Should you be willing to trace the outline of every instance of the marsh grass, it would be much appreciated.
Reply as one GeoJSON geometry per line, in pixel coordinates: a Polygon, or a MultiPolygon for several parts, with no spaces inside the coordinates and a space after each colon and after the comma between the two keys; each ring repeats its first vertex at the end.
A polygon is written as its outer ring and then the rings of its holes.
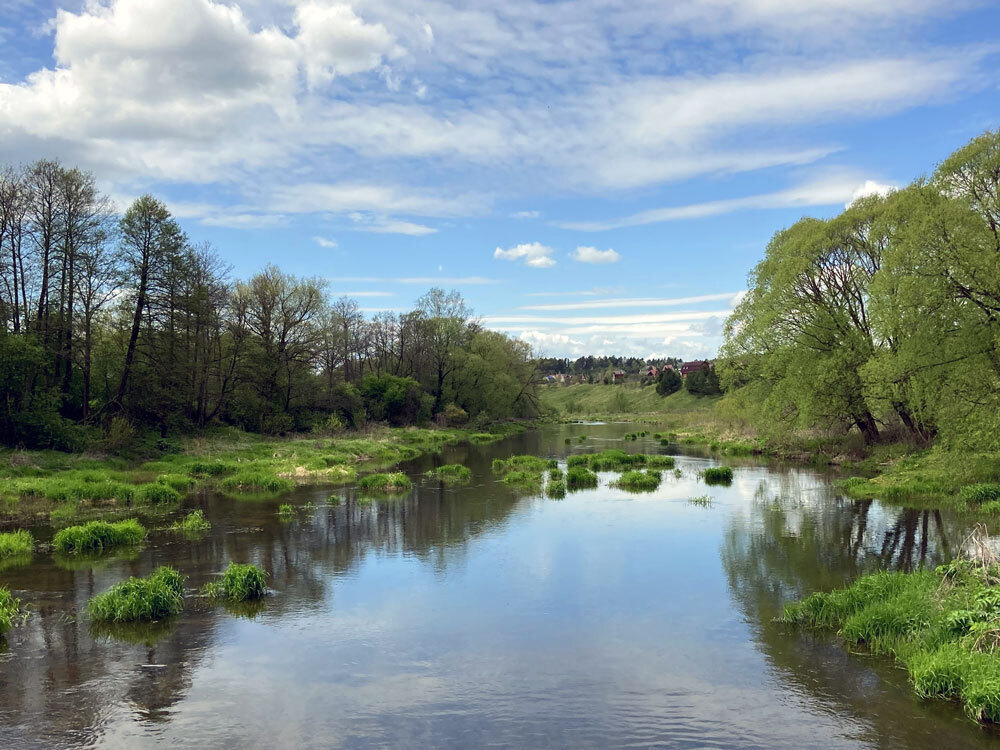
{"type": "Polygon", "coordinates": [[[521,469],[515,469],[505,473],[502,480],[505,484],[527,489],[533,489],[540,488],[543,480],[543,473],[541,470],[521,469]]]}
{"type": "Polygon", "coordinates": [[[564,476],[564,472],[560,468],[556,467],[554,468],[550,468],[548,472],[548,478],[553,481],[563,480],[564,476]]]}
{"type": "Polygon", "coordinates": [[[243,469],[223,479],[220,485],[223,489],[232,492],[279,495],[294,489],[295,484],[292,480],[278,476],[274,473],[260,468],[243,469]]]}
{"type": "Polygon", "coordinates": [[[0,533],[0,561],[10,558],[30,556],[33,553],[35,541],[33,535],[29,532],[25,530],[16,530],[18,531],[0,533]]]}
{"type": "Polygon", "coordinates": [[[295,513],[295,508],[290,504],[281,504],[278,509],[278,515],[281,521],[286,522],[294,519],[295,513]]]}
{"type": "Polygon", "coordinates": [[[472,473],[468,467],[460,464],[451,464],[439,466],[428,474],[434,476],[446,484],[465,484],[471,481],[472,473]]]}
{"type": "Polygon", "coordinates": [[[660,485],[662,477],[659,471],[651,470],[644,471],[632,470],[624,473],[613,483],[614,487],[631,492],[651,492],[656,490],[660,485]]]}
{"type": "Polygon", "coordinates": [[[726,466],[710,467],[703,470],[701,475],[706,484],[711,484],[730,485],[733,479],[733,468],[726,466]]]}
{"type": "Polygon", "coordinates": [[[21,601],[12,595],[8,588],[0,586],[0,638],[2,638],[16,622],[21,612],[21,601]]]}
{"type": "Polygon", "coordinates": [[[259,599],[267,594],[267,573],[259,567],[251,564],[238,564],[234,562],[230,563],[219,579],[205,585],[202,590],[203,595],[210,598],[230,602],[240,602],[259,599]]]}
{"type": "Polygon", "coordinates": [[[551,479],[546,485],[545,492],[548,497],[554,499],[560,499],[566,496],[567,489],[566,482],[561,479],[551,479]]]}
{"type": "Polygon", "coordinates": [[[377,473],[361,477],[357,483],[358,489],[363,492],[370,492],[400,494],[409,492],[412,488],[412,482],[403,472],[377,473]]]}
{"type": "Polygon", "coordinates": [[[599,481],[597,474],[581,466],[574,466],[567,470],[565,482],[567,489],[571,490],[575,490],[591,488],[597,488],[599,481]]]}
{"type": "Polygon", "coordinates": [[[118,522],[92,521],[83,525],[66,527],[57,532],[53,540],[54,549],[65,554],[98,553],[120,547],[140,544],[146,537],[147,531],[135,518],[118,522]]]}
{"type": "Polygon", "coordinates": [[[548,469],[558,465],[558,462],[552,460],[530,455],[517,455],[504,459],[495,459],[492,463],[492,469],[494,473],[501,475],[517,471],[525,471],[541,473],[548,469]]]}
{"type": "Polygon", "coordinates": [[[688,499],[688,504],[700,507],[712,507],[712,498],[707,495],[701,495],[703,496],[693,497],[688,499]]]}
{"type": "Polygon", "coordinates": [[[204,533],[211,529],[211,524],[206,518],[202,510],[198,509],[188,514],[183,520],[175,522],[171,527],[172,530],[191,536],[196,536],[204,533]]]}
{"type": "Polygon", "coordinates": [[[895,656],[908,670],[914,691],[921,697],[960,700],[967,714],[978,721],[996,723],[1000,720],[1000,567],[987,546],[980,544],[979,560],[958,560],[931,572],[881,572],[862,577],[851,586],[828,593],[819,592],[785,608],[783,619],[790,624],[833,629],[850,645],[866,647],[871,653],[895,656]]]}
{"type": "Polygon", "coordinates": [[[93,621],[115,623],[154,621],[178,614],[183,608],[183,579],[177,571],[165,565],[144,578],[130,578],[114,586],[106,592],[92,598],[88,605],[88,613],[93,621]]]}

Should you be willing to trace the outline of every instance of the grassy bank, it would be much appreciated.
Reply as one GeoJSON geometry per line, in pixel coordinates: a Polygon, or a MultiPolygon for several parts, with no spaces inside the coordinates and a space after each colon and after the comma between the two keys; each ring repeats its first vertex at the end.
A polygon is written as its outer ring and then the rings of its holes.
{"type": "Polygon", "coordinates": [[[800,603],[786,607],[784,619],[791,624],[835,630],[848,645],[866,648],[871,654],[894,656],[908,671],[915,692],[922,698],[957,700],[969,716],[981,722],[1000,723],[1000,625],[1000,569],[997,565],[959,561],[930,572],[898,573],[882,572],[863,577],[849,587],[829,593],[815,593],[800,603]]]}
{"type": "Polygon", "coordinates": [[[270,439],[232,429],[216,429],[183,440],[175,447],[143,460],[96,454],[70,454],[52,451],[0,451],[0,509],[8,518],[44,514],[63,525],[81,516],[111,516],[127,512],[133,515],[176,503],[186,494],[201,489],[217,489],[233,496],[277,496],[304,482],[347,483],[356,482],[359,470],[387,468],[425,453],[439,451],[443,446],[467,441],[482,444],[524,429],[521,425],[507,425],[488,433],[457,429],[401,428],[380,427],[330,436],[312,435],[270,439]]]}
{"type": "Polygon", "coordinates": [[[689,425],[701,425],[706,426],[715,421],[713,408],[719,397],[695,397],[683,390],[666,397],[660,397],[653,386],[577,384],[568,386],[552,385],[541,388],[539,393],[540,401],[549,413],[564,419],[591,419],[609,421],[626,421],[642,423],[671,424],[681,427],[689,425]]]}

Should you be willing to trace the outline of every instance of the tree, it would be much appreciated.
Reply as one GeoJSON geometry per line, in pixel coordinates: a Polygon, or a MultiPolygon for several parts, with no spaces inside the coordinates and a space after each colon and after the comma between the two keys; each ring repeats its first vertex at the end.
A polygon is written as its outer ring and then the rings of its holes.
{"type": "Polygon", "coordinates": [[[685,379],[685,386],[689,393],[700,396],[714,395],[718,395],[722,393],[718,377],[715,372],[714,368],[710,366],[706,366],[691,373],[685,379]]]}
{"type": "Polygon", "coordinates": [[[675,369],[668,367],[661,370],[656,383],[656,391],[659,396],[664,397],[672,394],[680,390],[684,383],[683,379],[675,369]]]}

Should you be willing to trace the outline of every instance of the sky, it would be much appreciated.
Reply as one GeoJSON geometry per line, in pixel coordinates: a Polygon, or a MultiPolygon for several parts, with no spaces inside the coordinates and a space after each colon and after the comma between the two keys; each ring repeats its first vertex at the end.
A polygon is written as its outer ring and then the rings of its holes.
{"type": "Polygon", "coordinates": [[[773,233],[805,215],[831,217],[860,195],[906,185],[971,138],[1000,124],[1000,2],[988,0],[385,0],[3,0],[0,4],[0,164],[54,158],[91,171],[121,208],[146,191],[162,198],[195,243],[209,242],[240,278],[272,263],[297,276],[325,278],[331,296],[354,296],[364,310],[406,310],[431,286],[460,290],[485,325],[531,342],[542,356],[712,357],[721,342],[723,324],[773,233]]]}

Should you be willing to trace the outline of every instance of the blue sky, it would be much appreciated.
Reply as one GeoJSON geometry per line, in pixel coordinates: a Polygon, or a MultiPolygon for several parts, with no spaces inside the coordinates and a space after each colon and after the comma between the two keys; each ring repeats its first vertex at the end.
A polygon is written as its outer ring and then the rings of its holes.
{"type": "Polygon", "coordinates": [[[832,216],[858,195],[905,185],[975,135],[1000,124],[1000,6],[991,0],[661,0],[485,1],[429,0],[246,0],[238,5],[215,0],[4,0],[0,15],[0,161],[17,163],[47,156],[91,170],[121,206],[147,190],[164,199],[195,242],[209,241],[242,277],[271,262],[296,275],[323,277],[333,295],[353,295],[365,309],[406,309],[431,285],[460,289],[485,324],[524,338],[545,355],[611,354],[694,357],[714,354],[724,320],[773,232],[805,215],[832,216]]]}

